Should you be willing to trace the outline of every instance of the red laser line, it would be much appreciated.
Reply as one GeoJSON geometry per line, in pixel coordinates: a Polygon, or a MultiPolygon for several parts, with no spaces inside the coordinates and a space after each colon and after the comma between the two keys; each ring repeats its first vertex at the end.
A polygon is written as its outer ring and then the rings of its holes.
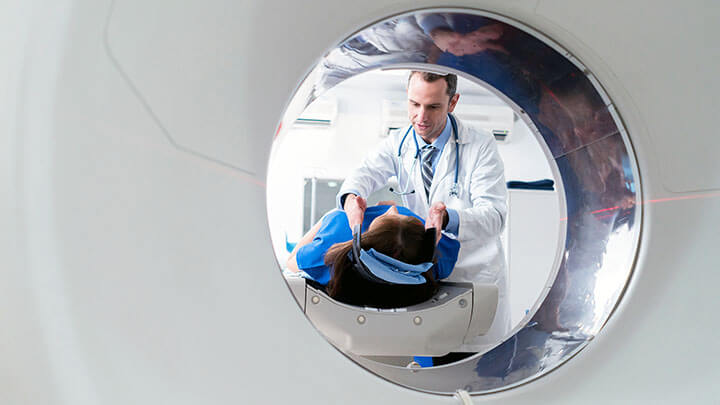
{"type": "MultiPolygon", "coordinates": [[[[670,197],[648,200],[641,203],[642,205],[647,204],[685,200],[698,199],[716,197],[720,197],[720,191],[715,193],[709,193],[697,195],[686,196],[670,197]]],[[[606,208],[593,211],[589,214],[596,214],[616,210],[621,208],[618,206],[613,206],[615,207],[606,208]]],[[[568,217],[564,217],[559,219],[562,221],[567,221],[568,217]]],[[[611,215],[605,215],[597,218],[606,218],[611,215]]]]}

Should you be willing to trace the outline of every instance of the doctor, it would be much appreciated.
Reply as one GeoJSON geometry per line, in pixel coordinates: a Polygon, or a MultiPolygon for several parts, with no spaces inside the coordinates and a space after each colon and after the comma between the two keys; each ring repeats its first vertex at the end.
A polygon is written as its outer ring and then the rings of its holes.
{"type": "Polygon", "coordinates": [[[388,183],[394,175],[398,181],[398,187],[389,189],[402,197],[403,204],[421,216],[427,218],[426,226],[442,229],[444,234],[457,239],[461,246],[457,263],[447,281],[474,281],[497,284],[499,291],[499,301],[496,317],[488,333],[458,350],[472,352],[488,349],[509,332],[509,308],[507,300],[507,271],[500,236],[505,223],[507,210],[504,168],[492,135],[485,131],[465,125],[450,114],[458,103],[457,78],[454,74],[440,75],[432,73],[412,71],[408,81],[408,114],[411,125],[384,140],[344,182],[338,195],[338,204],[346,211],[351,227],[362,222],[368,196],[388,183]]]}

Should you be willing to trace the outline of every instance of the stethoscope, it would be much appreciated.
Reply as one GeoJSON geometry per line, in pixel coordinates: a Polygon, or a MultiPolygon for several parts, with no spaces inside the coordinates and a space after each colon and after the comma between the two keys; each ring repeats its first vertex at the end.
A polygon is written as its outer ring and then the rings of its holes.
{"type": "MultiPolygon", "coordinates": [[[[410,184],[410,178],[422,154],[418,142],[415,132],[412,125],[410,125],[403,137],[398,148],[398,152],[397,156],[398,162],[398,188],[403,187],[405,190],[394,190],[391,186],[390,191],[401,196],[407,195],[415,193],[415,189],[408,191],[410,184]],[[404,186],[401,179],[402,167],[402,147],[412,128],[413,138],[416,148],[414,160],[404,186]]],[[[459,194],[458,180],[459,172],[459,145],[457,123],[454,117],[450,114],[448,114],[451,123],[455,144],[456,161],[454,183],[449,192],[449,196],[457,198],[459,194]]]]}

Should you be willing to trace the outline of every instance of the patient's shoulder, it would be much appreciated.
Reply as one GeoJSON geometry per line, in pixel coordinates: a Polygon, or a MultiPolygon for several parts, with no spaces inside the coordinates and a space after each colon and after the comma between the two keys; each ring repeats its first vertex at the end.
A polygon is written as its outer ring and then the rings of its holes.
{"type": "Polygon", "coordinates": [[[340,228],[349,227],[347,216],[344,210],[338,209],[336,208],[326,213],[321,219],[321,232],[323,229],[327,230],[331,230],[335,231],[338,227],[340,228]]]}

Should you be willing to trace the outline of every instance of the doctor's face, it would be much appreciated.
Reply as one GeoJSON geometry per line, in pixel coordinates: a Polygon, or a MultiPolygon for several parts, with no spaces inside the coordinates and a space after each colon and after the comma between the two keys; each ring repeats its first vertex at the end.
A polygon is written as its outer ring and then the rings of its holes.
{"type": "Polygon", "coordinates": [[[411,122],[416,133],[422,137],[426,142],[431,143],[438,137],[443,130],[446,123],[448,113],[453,111],[460,95],[456,94],[451,98],[447,93],[447,85],[446,81],[442,79],[431,82],[426,82],[420,74],[413,74],[408,83],[408,115],[411,122]]]}

